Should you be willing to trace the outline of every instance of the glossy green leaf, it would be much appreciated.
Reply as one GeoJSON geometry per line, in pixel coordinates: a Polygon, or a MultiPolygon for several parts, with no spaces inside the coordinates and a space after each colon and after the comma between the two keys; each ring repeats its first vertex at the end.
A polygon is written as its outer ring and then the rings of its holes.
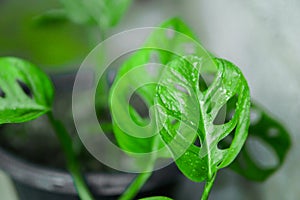
{"type": "MultiPolygon", "coordinates": [[[[137,88],[140,83],[147,82],[152,82],[157,83],[161,73],[160,68],[154,68],[155,74],[150,73],[147,63],[154,62],[159,63],[164,65],[176,57],[185,55],[186,53],[183,45],[189,42],[194,42],[194,35],[180,19],[175,18],[165,22],[149,36],[143,48],[138,50],[126,60],[124,64],[120,67],[113,85],[110,91],[111,112],[113,120],[113,127],[116,138],[119,145],[123,150],[136,153],[144,153],[153,151],[154,141],[159,140],[159,135],[146,138],[133,137],[123,130],[116,124],[120,124],[123,126],[127,126],[130,132],[137,133],[143,136],[151,135],[156,126],[155,120],[152,120],[153,123],[149,126],[150,128],[139,131],[141,129],[135,129],[136,125],[141,126],[149,125],[149,118],[142,118],[132,106],[128,104],[131,88],[137,88]],[[173,49],[178,55],[173,54],[164,50],[165,49],[173,49]],[[171,31],[172,37],[168,36],[168,31],[171,31]],[[180,33],[185,33],[186,37],[181,36],[180,33]],[[153,55],[155,55],[157,60],[153,61],[153,55]],[[126,75],[126,79],[123,78],[122,82],[119,81],[126,75]],[[129,109],[130,116],[128,113],[129,109]],[[139,67],[144,65],[144,67],[139,67]]],[[[148,84],[135,91],[137,95],[139,95],[146,105],[149,108],[154,105],[154,97],[156,93],[156,84],[148,84]]],[[[163,142],[159,142],[158,148],[164,146],[163,142]]],[[[161,154],[162,157],[167,156],[161,154]]]]}
{"type": "MultiPolygon", "coordinates": [[[[256,118],[250,125],[249,130],[249,137],[255,137],[259,139],[263,142],[262,145],[267,146],[275,153],[273,156],[276,156],[279,162],[276,166],[270,167],[263,167],[258,164],[251,155],[258,155],[260,154],[259,150],[253,150],[252,154],[249,153],[249,149],[245,148],[248,146],[243,147],[240,153],[234,162],[230,166],[230,168],[250,180],[257,181],[263,181],[270,177],[271,175],[281,167],[284,162],[286,156],[291,145],[291,140],[289,135],[286,129],[276,120],[270,115],[260,106],[252,102],[251,111],[256,118]]],[[[231,105],[230,104],[228,109],[230,114],[231,105]]]]}
{"type": "Polygon", "coordinates": [[[240,151],[247,137],[248,128],[250,120],[250,92],[246,81],[240,70],[233,64],[228,61],[216,58],[203,58],[195,56],[191,57],[190,56],[172,61],[165,70],[162,75],[160,84],[157,88],[157,95],[156,102],[161,106],[158,113],[161,119],[165,119],[164,128],[160,133],[163,139],[170,149],[178,167],[189,179],[200,182],[205,180],[209,182],[214,179],[217,170],[227,166],[234,160],[240,151]],[[238,95],[238,101],[236,104],[236,111],[232,119],[225,124],[215,125],[214,121],[221,108],[235,95],[238,95]],[[200,90],[199,83],[201,73],[207,72],[211,67],[212,61],[217,69],[215,78],[208,88],[203,91],[200,90]],[[219,149],[218,144],[221,140],[231,133],[235,129],[233,141],[227,149],[219,149]],[[200,146],[196,146],[194,142],[198,137],[200,141],[200,146]]]}
{"type": "Polygon", "coordinates": [[[25,122],[36,118],[50,111],[52,106],[54,91],[53,86],[47,75],[40,70],[32,64],[25,61],[17,58],[8,57],[0,58],[0,124],[7,123],[16,123],[25,122]]]}
{"type": "Polygon", "coordinates": [[[170,198],[161,196],[157,196],[155,197],[150,197],[139,199],[142,200],[173,200],[170,198]]]}
{"type": "Polygon", "coordinates": [[[123,15],[129,6],[132,0],[87,0],[83,1],[79,0],[76,1],[72,0],[61,0],[62,4],[63,4],[70,19],[75,22],[81,24],[98,24],[101,28],[105,28],[110,27],[116,25],[123,15]]]}

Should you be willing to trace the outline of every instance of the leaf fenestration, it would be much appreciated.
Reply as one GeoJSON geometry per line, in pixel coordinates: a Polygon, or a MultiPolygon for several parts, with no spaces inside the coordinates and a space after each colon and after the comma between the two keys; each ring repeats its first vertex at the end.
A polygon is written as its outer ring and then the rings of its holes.
{"type": "MultiPolygon", "coordinates": [[[[291,140],[289,135],[285,127],[267,113],[262,107],[258,105],[253,101],[250,109],[256,112],[259,112],[260,116],[256,123],[250,124],[249,131],[249,136],[256,137],[262,141],[266,144],[272,149],[275,154],[276,158],[279,162],[278,165],[274,166],[270,168],[263,168],[258,165],[253,159],[250,155],[247,148],[244,146],[240,153],[237,157],[235,161],[229,167],[246,178],[250,180],[257,181],[264,181],[272,175],[276,171],[281,167],[284,162],[286,156],[291,145],[291,140]]],[[[255,154],[259,154],[261,152],[252,152],[255,154]]],[[[232,104],[229,108],[232,108],[232,104]]]]}
{"type": "Polygon", "coordinates": [[[161,81],[157,88],[158,95],[156,101],[161,107],[158,112],[158,115],[163,115],[168,118],[164,125],[164,129],[160,132],[161,136],[171,151],[178,167],[187,177],[194,181],[212,180],[218,169],[228,166],[233,161],[240,151],[247,137],[248,128],[250,121],[250,94],[248,85],[240,70],[233,64],[228,61],[216,58],[202,58],[195,56],[190,56],[172,61],[164,71],[161,78],[161,81]],[[236,110],[234,115],[230,121],[224,124],[214,126],[213,122],[218,112],[227,101],[238,93],[238,100],[236,104],[236,110]],[[199,74],[206,70],[205,63],[212,64],[206,60],[209,59],[215,64],[217,71],[216,78],[206,90],[200,92],[199,85],[199,74]],[[235,129],[234,137],[228,149],[219,149],[218,144],[221,140],[231,133],[235,129]],[[183,124],[176,128],[167,120],[175,118],[183,124]],[[173,83],[180,84],[188,92],[184,92],[175,88],[173,83]],[[193,144],[196,136],[199,138],[201,145],[197,146],[193,144]]]}
{"type": "Polygon", "coordinates": [[[46,113],[51,110],[53,100],[54,92],[53,86],[46,74],[30,63],[26,61],[17,58],[9,57],[2,57],[0,60],[0,85],[1,87],[0,92],[1,96],[0,101],[0,124],[7,123],[19,123],[28,121],[36,118],[46,113]]]}

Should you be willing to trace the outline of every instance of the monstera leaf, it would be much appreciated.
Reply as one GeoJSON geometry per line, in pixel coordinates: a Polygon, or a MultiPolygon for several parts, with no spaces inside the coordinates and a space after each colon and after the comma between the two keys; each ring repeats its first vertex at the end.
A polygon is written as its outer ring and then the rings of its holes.
{"type": "Polygon", "coordinates": [[[194,181],[207,181],[208,187],[210,187],[218,170],[227,166],[234,160],[240,151],[247,137],[249,123],[250,121],[250,92],[246,81],[240,70],[234,65],[228,61],[216,58],[204,58],[193,56],[172,61],[164,71],[161,78],[161,81],[157,88],[157,96],[156,101],[159,106],[158,114],[163,121],[163,125],[164,129],[160,132],[161,136],[171,151],[178,167],[188,178],[194,181]],[[215,125],[214,121],[220,110],[230,99],[238,94],[235,112],[231,120],[224,124],[215,125]],[[200,74],[206,72],[211,68],[211,61],[217,69],[215,77],[212,83],[208,88],[201,91],[199,85],[200,74]],[[234,129],[234,137],[230,146],[226,149],[218,149],[218,143],[232,132],[234,129]],[[198,137],[199,145],[193,144],[198,137]]]}
{"type": "Polygon", "coordinates": [[[0,124],[7,123],[18,123],[27,121],[32,120],[50,111],[52,106],[54,90],[51,82],[47,76],[35,66],[23,60],[16,58],[9,57],[0,58],[0,124]]]}
{"type": "Polygon", "coordinates": [[[52,83],[46,74],[45,74],[32,64],[26,61],[16,58],[6,57],[4,58],[0,58],[0,124],[9,123],[19,123],[29,121],[35,119],[47,112],[49,121],[54,129],[57,136],[61,144],[64,153],[66,157],[66,163],[69,170],[72,175],[75,185],[81,199],[89,200],[93,199],[85,183],[80,171],[80,166],[75,154],[71,137],[62,123],[54,118],[52,111],[52,106],[54,95],[54,89],[52,83]]]}
{"type": "MultiPolygon", "coordinates": [[[[273,153],[273,155],[278,161],[277,165],[271,166],[261,166],[259,162],[252,156],[256,156],[262,153],[257,149],[249,149],[245,145],[234,162],[230,166],[230,168],[250,180],[257,181],[263,181],[270,177],[274,172],[278,170],[283,163],[290,147],[291,143],[290,137],[286,129],[277,121],[272,117],[260,106],[252,102],[251,108],[251,112],[253,112],[257,118],[255,121],[251,122],[249,129],[249,139],[254,138],[261,142],[264,147],[268,147],[273,153]],[[255,152],[248,152],[253,151],[255,152]]],[[[229,114],[233,108],[231,103],[228,107],[229,114]]]]}
{"type": "MultiPolygon", "coordinates": [[[[137,50],[120,68],[117,74],[111,89],[110,90],[110,106],[113,122],[113,128],[115,136],[120,147],[128,152],[143,153],[154,151],[153,147],[158,148],[164,146],[158,134],[151,136],[156,128],[156,123],[154,119],[149,125],[149,118],[142,117],[133,106],[129,104],[129,97],[134,91],[144,102],[148,109],[154,105],[154,97],[156,93],[156,87],[155,83],[159,82],[162,67],[160,68],[150,63],[156,63],[164,65],[173,59],[187,54],[185,45],[189,43],[195,42],[195,36],[189,29],[180,19],[175,18],[165,22],[158,28],[153,31],[142,48],[137,50]],[[144,84],[143,87],[139,87],[139,83],[151,83],[153,84],[144,84]],[[145,126],[148,124],[147,128],[140,128],[137,126],[145,126]],[[135,133],[140,134],[135,136],[127,133],[135,133]],[[159,145],[157,146],[155,140],[159,140],[159,145]],[[168,52],[172,49],[176,54],[168,52]]],[[[165,157],[166,155],[161,154],[157,156],[165,157]]]]}

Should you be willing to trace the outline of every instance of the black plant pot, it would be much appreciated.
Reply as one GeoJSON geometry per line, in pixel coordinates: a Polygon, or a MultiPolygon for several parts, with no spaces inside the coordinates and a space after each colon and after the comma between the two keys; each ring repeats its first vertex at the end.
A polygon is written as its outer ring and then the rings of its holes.
{"type": "MultiPolygon", "coordinates": [[[[10,176],[14,184],[20,200],[72,200],[79,199],[70,174],[66,171],[55,168],[52,168],[31,160],[14,153],[6,148],[0,147],[0,168],[10,176]]],[[[86,173],[85,177],[88,185],[96,199],[103,200],[117,199],[125,190],[136,175],[127,173],[99,172],[94,172],[92,173],[86,173]]],[[[173,197],[173,192],[181,176],[175,165],[171,165],[155,172],[144,186],[138,195],[137,198],[156,195],[173,197]]],[[[56,90],[56,98],[64,99],[64,101],[71,102],[71,93],[75,75],[73,72],[62,75],[52,77],[56,90]]],[[[53,158],[45,158],[49,160],[53,158]]]]}
{"type": "MultiPolygon", "coordinates": [[[[79,199],[72,181],[70,174],[66,172],[36,165],[22,160],[14,156],[0,147],[0,168],[6,172],[12,179],[19,196],[20,200],[74,200],[79,199]]],[[[86,179],[89,186],[96,199],[103,200],[108,200],[117,199],[133,179],[135,175],[126,173],[91,173],[86,175],[86,179]]],[[[172,197],[173,191],[179,178],[177,168],[173,165],[155,172],[142,189],[138,197],[143,197],[157,195],[164,195],[172,197]]]]}

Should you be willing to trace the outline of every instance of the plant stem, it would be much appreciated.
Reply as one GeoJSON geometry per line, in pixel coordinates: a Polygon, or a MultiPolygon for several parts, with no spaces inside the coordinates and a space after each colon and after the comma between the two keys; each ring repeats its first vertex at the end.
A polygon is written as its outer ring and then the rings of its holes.
{"type": "Polygon", "coordinates": [[[216,173],[215,173],[210,180],[207,181],[205,185],[204,190],[202,195],[201,200],[208,200],[209,195],[211,190],[214,183],[214,181],[216,177],[216,173]]]}
{"type": "Polygon", "coordinates": [[[152,149],[152,155],[147,164],[146,172],[138,174],[136,178],[134,180],[118,200],[130,200],[134,198],[138,193],[146,182],[150,177],[151,176],[153,171],[153,167],[157,158],[157,155],[156,150],[158,149],[160,138],[158,137],[157,136],[155,140],[154,138],[152,149]]]}
{"type": "Polygon", "coordinates": [[[84,178],[81,172],[80,167],[79,161],[78,161],[74,152],[73,144],[71,136],[69,134],[63,124],[59,121],[55,119],[52,112],[49,112],[47,116],[52,126],[55,131],[56,135],[59,140],[61,144],[62,149],[64,153],[66,160],[67,167],[72,176],[76,189],[81,200],[93,200],[93,198],[84,180],[84,178]]]}
{"type": "Polygon", "coordinates": [[[148,172],[144,173],[140,173],[126,190],[123,194],[119,199],[120,200],[130,200],[134,198],[145,183],[148,180],[152,173],[151,172],[148,172]]]}

